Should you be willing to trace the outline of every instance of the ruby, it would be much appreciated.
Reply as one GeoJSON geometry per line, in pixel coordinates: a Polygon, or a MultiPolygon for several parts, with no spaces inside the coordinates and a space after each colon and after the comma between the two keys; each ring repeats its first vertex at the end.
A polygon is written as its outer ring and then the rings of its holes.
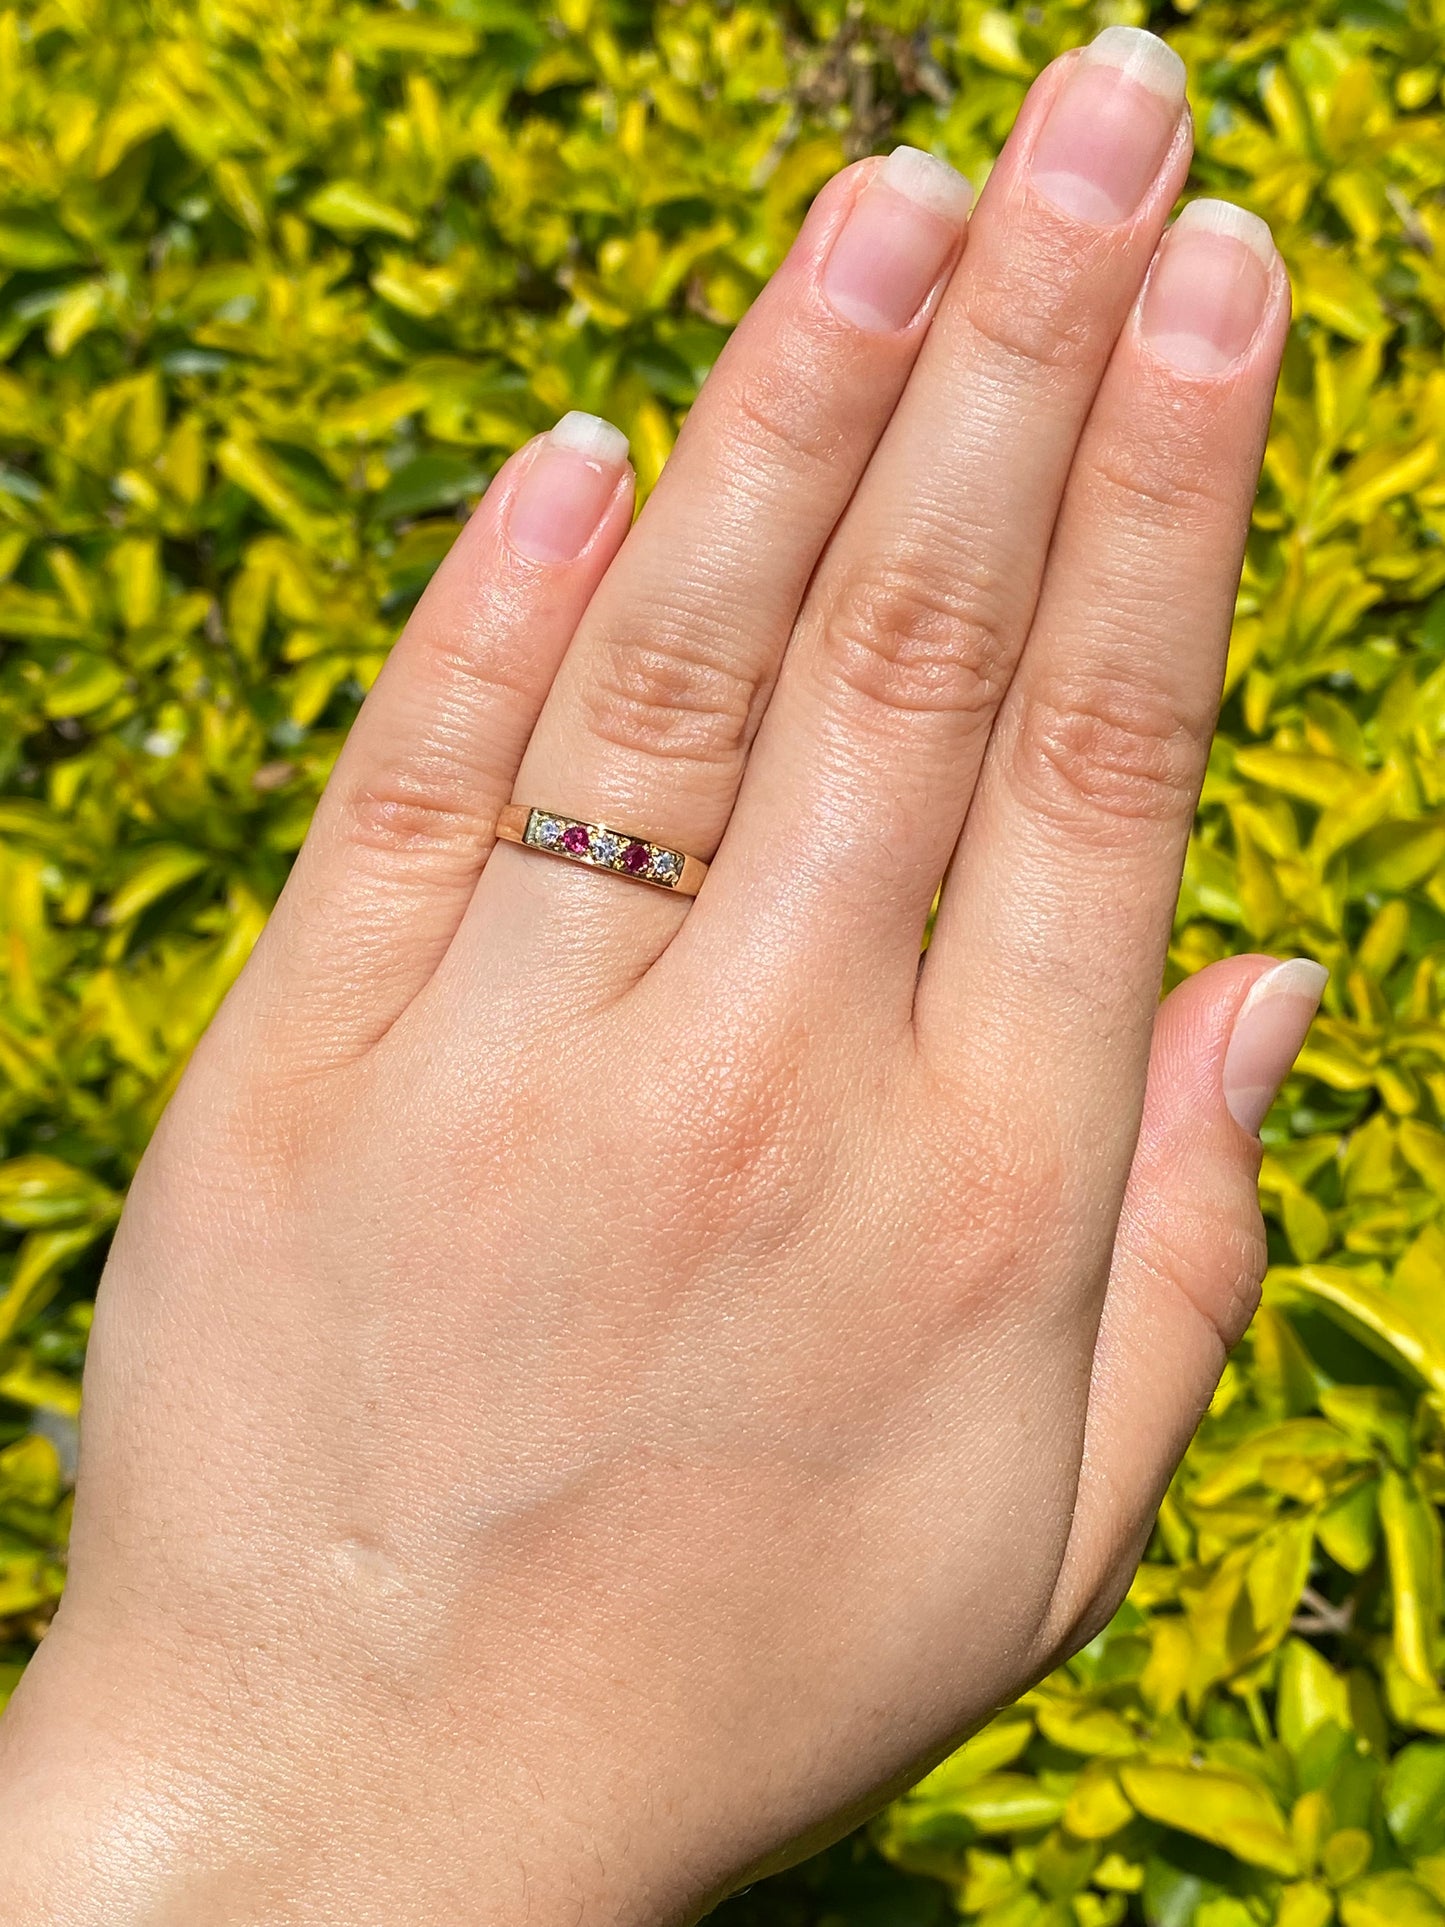
{"type": "Polygon", "coordinates": [[[647,868],[651,858],[651,852],[648,846],[640,842],[631,842],[623,852],[621,860],[623,868],[631,875],[637,875],[647,868]]]}
{"type": "Polygon", "coordinates": [[[561,846],[569,855],[580,856],[588,854],[590,840],[588,832],[583,826],[573,825],[565,830],[560,839],[561,846]]]}

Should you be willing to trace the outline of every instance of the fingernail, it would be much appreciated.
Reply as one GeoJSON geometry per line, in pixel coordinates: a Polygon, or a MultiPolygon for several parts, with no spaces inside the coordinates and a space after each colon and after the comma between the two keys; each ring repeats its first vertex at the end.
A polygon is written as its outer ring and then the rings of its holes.
{"type": "Polygon", "coordinates": [[[1269,297],[1275,249],[1269,226],[1256,215],[1223,200],[1199,200],[1185,206],[1164,239],[1146,290],[1140,318],[1141,332],[1153,349],[1185,374],[1216,374],[1232,365],[1250,346],[1263,319],[1269,297]]]}
{"type": "Polygon", "coordinates": [[[973,199],[969,182],[946,162],[912,147],[901,147],[891,154],[862,190],[834,243],[823,272],[822,286],[829,303],[841,317],[870,332],[892,332],[906,327],[922,308],[956,247],[973,199]]]}
{"type": "Polygon", "coordinates": [[[1104,29],[1074,63],[1035,143],[1030,172],[1032,187],[1061,212],[1092,223],[1114,224],[1133,212],[1155,178],[1173,140],[1185,99],[1185,67],[1179,56],[1158,37],[1140,28],[1114,26],[1104,29]]]}
{"type": "Polygon", "coordinates": [[[574,411],[562,417],[540,443],[512,501],[507,530],[513,546],[532,560],[550,563],[574,560],[588,544],[615,492],[628,457],[628,440],[620,430],[597,416],[574,411]]]}
{"type": "Polygon", "coordinates": [[[1278,963],[1255,982],[1236,1017],[1223,1065],[1223,1088],[1226,1105],[1235,1122],[1252,1135],[1257,1133],[1303,1045],[1328,980],[1329,970],[1316,962],[1304,958],[1278,963]]]}

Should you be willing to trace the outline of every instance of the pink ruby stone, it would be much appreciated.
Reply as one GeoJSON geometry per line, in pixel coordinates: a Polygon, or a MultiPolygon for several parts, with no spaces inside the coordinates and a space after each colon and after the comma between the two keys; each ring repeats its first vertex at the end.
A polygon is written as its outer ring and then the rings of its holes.
{"type": "Polygon", "coordinates": [[[565,830],[560,839],[561,847],[571,855],[577,856],[586,855],[591,845],[587,829],[574,825],[565,830]]]}
{"type": "Polygon", "coordinates": [[[648,846],[639,842],[633,842],[624,850],[621,860],[623,868],[630,874],[637,875],[647,867],[651,856],[648,846]]]}

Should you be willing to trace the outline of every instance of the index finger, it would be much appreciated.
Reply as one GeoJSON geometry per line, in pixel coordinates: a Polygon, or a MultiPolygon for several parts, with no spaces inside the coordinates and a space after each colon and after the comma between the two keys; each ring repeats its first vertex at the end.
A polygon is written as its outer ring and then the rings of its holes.
{"type": "MultiPolygon", "coordinates": [[[[1149,1041],[1181,870],[1217,714],[1238,579],[1290,311],[1288,280],[1264,221],[1224,202],[1197,201],[1169,232],[1118,346],[1075,459],[1034,624],[988,749],[978,790],[955,857],[919,990],[918,1025],[938,1052],[1009,1068],[1013,1104],[1066,1112],[1069,1131],[1116,1165],[1121,1184],[1137,1126],[1149,1041]],[[1020,1053],[1019,1037],[1048,1045],[1020,1053]]],[[[1079,1173],[1080,1210],[1097,1210],[1107,1191],[1094,1171],[1079,1173]]]]}

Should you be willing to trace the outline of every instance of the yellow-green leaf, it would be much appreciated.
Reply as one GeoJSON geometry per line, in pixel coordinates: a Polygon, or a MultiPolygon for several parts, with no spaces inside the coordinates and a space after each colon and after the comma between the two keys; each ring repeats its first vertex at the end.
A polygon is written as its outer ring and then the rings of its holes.
{"type": "Polygon", "coordinates": [[[1221,1848],[1249,1863],[1288,1877],[1299,1873],[1295,1850],[1278,1804],[1266,1787],[1244,1775],[1213,1768],[1152,1764],[1126,1764],[1120,1768],[1120,1784],[1137,1810],[1149,1818],[1221,1848]]]}
{"type": "Polygon", "coordinates": [[[1346,1889],[1339,1898],[1340,1917],[1345,1927],[1441,1927],[1445,1920],[1445,1908],[1424,1888],[1402,1871],[1374,1875],[1346,1889]]]}

